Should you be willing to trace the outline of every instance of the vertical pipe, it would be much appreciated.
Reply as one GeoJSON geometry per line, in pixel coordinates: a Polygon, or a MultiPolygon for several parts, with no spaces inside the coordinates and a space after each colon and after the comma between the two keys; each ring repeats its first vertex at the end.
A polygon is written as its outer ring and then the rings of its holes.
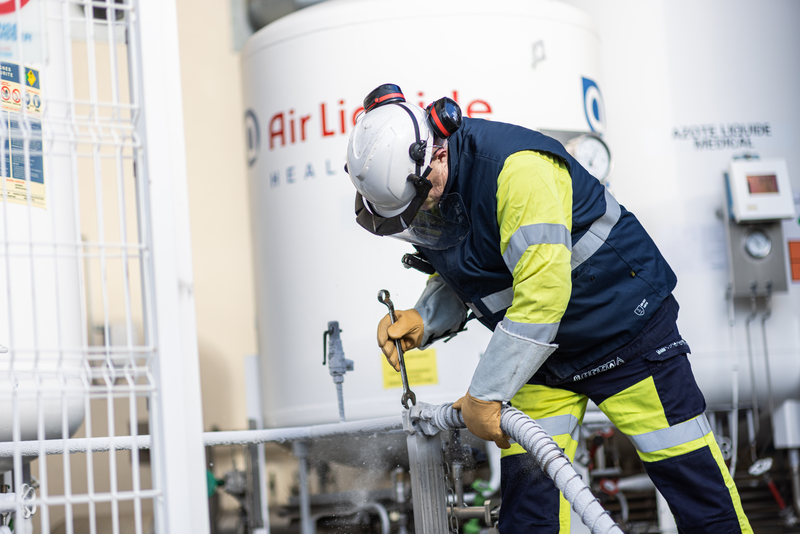
{"type": "Polygon", "coordinates": [[[789,450],[789,459],[791,475],[794,507],[798,514],[800,514],[800,449],[795,448],[789,450]]]}
{"type": "Polygon", "coordinates": [[[453,461],[452,469],[453,475],[453,483],[455,487],[455,501],[454,506],[459,508],[464,506],[463,475],[463,463],[459,461],[453,461]]]}
{"type": "Polygon", "coordinates": [[[757,388],[754,367],[754,360],[750,330],[750,324],[755,318],[757,314],[756,285],[755,282],[752,286],[751,307],[751,312],[746,319],[745,324],[748,356],[750,371],[751,393],[751,399],[753,415],[753,429],[750,443],[752,460],[756,461],[755,445],[760,428],[759,427],[758,401],[757,388]]]}
{"type": "Polygon", "coordinates": [[[310,510],[310,499],[308,483],[308,469],[307,458],[308,448],[306,443],[298,441],[293,443],[293,454],[298,460],[298,466],[300,494],[301,534],[313,534],[314,528],[311,517],[310,510]]]}
{"type": "Polygon", "coordinates": [[[729,347],[731,358],[731,380],[732,402],[732,409],[729,415],[729,425],[732,443],[732,452],[729,471],[732,479],[736,471],[738,455],[738,421],[739,399],[738,362],[738,358],[735,349],[736,345],[734,336],[735,314],[731,285],[729,283],[727,296],[729,305],[729,347]]]}
{"type": "Polygon", "coordinates": [[[771,379],[771,375],[766,328],[765,323],[771,316],[772,309],[771,302],[771,282],[767,284],[766,309],[761,321],[762,338],[763,344],[766,373],[768,397],[770,420],[770,428],[774,434],[774,397],[771,379]]]}
{"type": "Polygon", "coordinates": [[[403,468],[397,467],[391,473],[394,492],[394,499],[399,504],[401,509],[398,524],[398,534],[408,534],[407,527],[408,518],[403,506],[406,501],[406,492],[403,474],[404,474],[403,468]]]}
{"type": "Polygon", "coordinates": [[[343,386],[342,382],[336,382],[337,398],[338,402],[339,418],[340,422],[345,422],[344,404],[343,397],[343,386]]]}
{"type": "MultiPolygon", "coordinates": [[[[728,413],[729,426],[730,430],[732,444],[730,466],[730,472],[731,478],[733,478],[736,470],[738,455],[738,408],[737,404],[734,404],[734,408],[728,413]]],[[[738,396],[734,398],[738,400],[738,396]]]]}

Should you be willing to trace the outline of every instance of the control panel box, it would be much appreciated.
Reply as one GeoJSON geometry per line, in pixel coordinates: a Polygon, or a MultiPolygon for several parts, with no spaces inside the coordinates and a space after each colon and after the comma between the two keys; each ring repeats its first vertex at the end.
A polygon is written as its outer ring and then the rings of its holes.
{"type": "Polygon", "coordinates": [[[737,223],[761,221],[771,221],[795,217],[794,204],[786,160],[781,158],[773,159],[735,160],[730,163],[727,181],[731,216],[737,223]]]}

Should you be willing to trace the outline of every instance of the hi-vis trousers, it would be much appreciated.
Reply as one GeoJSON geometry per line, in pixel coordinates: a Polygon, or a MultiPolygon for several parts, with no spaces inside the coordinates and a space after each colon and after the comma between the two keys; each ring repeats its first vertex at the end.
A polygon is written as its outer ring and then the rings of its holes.
{"type": "MultiPolygon", "coordinates": [[[[693,376],[687,355],[679,354],[664,359],[639,356],[613,368],[578,381],[562,383],[555,387],[547,386],[538,373],[512,400],[512,405],[529,415],[547,431],[573,461],[576,450],[579,428],[589,399],[596,403],[618,429],[632,440],[649,476],[669,504],[681,534],[706,534],[753,533],[742,510],[739,496],[705,416],[705,402],[693,376]]],[[[570,507],[567,501],[519,445],[514,444],[511,449],[502,451],[502,500],[499,528],[501,534],[568,534],[570,530],[570,507]]]]}

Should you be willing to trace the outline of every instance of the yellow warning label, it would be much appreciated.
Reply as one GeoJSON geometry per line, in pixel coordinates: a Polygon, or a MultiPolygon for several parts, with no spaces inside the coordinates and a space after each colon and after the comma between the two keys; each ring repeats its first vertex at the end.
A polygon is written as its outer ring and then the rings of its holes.
{"type": "MultiPolygon", "coordinates": [[[[436,360],[436,349],[428,349],[426,350],[415,350],[409,351],[404,354],[404,359],[408,376],[409,384],[412,390],[417,386],[438,385],[438,378],[436,360]]],[[[384,389],[402,388],[402,383],[401,374],[388,364],[383,354],[379,354],[382,362],[384,389]]]]}

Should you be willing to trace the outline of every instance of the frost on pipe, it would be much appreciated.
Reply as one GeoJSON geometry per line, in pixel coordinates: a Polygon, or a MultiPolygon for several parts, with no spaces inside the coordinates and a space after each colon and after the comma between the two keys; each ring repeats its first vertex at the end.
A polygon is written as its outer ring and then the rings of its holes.
{"type": "MultiPolygon", "coordinates": [[[[622,534],[622,530],[616,524],[575,470],[567,457],[551,437],[531,418],[513,407],[503,407],[501,414],[501,429],[532,455],[540,467],[554,483],[581,518],[582,522],[591,530],[592,534],[622,534]]],[[[452,408],[452,402],[434,407],[427,407],[419,411],[420,419],[431,423],[439,429],[464,428],[465,424],[461,412],[452,408]]]]}

